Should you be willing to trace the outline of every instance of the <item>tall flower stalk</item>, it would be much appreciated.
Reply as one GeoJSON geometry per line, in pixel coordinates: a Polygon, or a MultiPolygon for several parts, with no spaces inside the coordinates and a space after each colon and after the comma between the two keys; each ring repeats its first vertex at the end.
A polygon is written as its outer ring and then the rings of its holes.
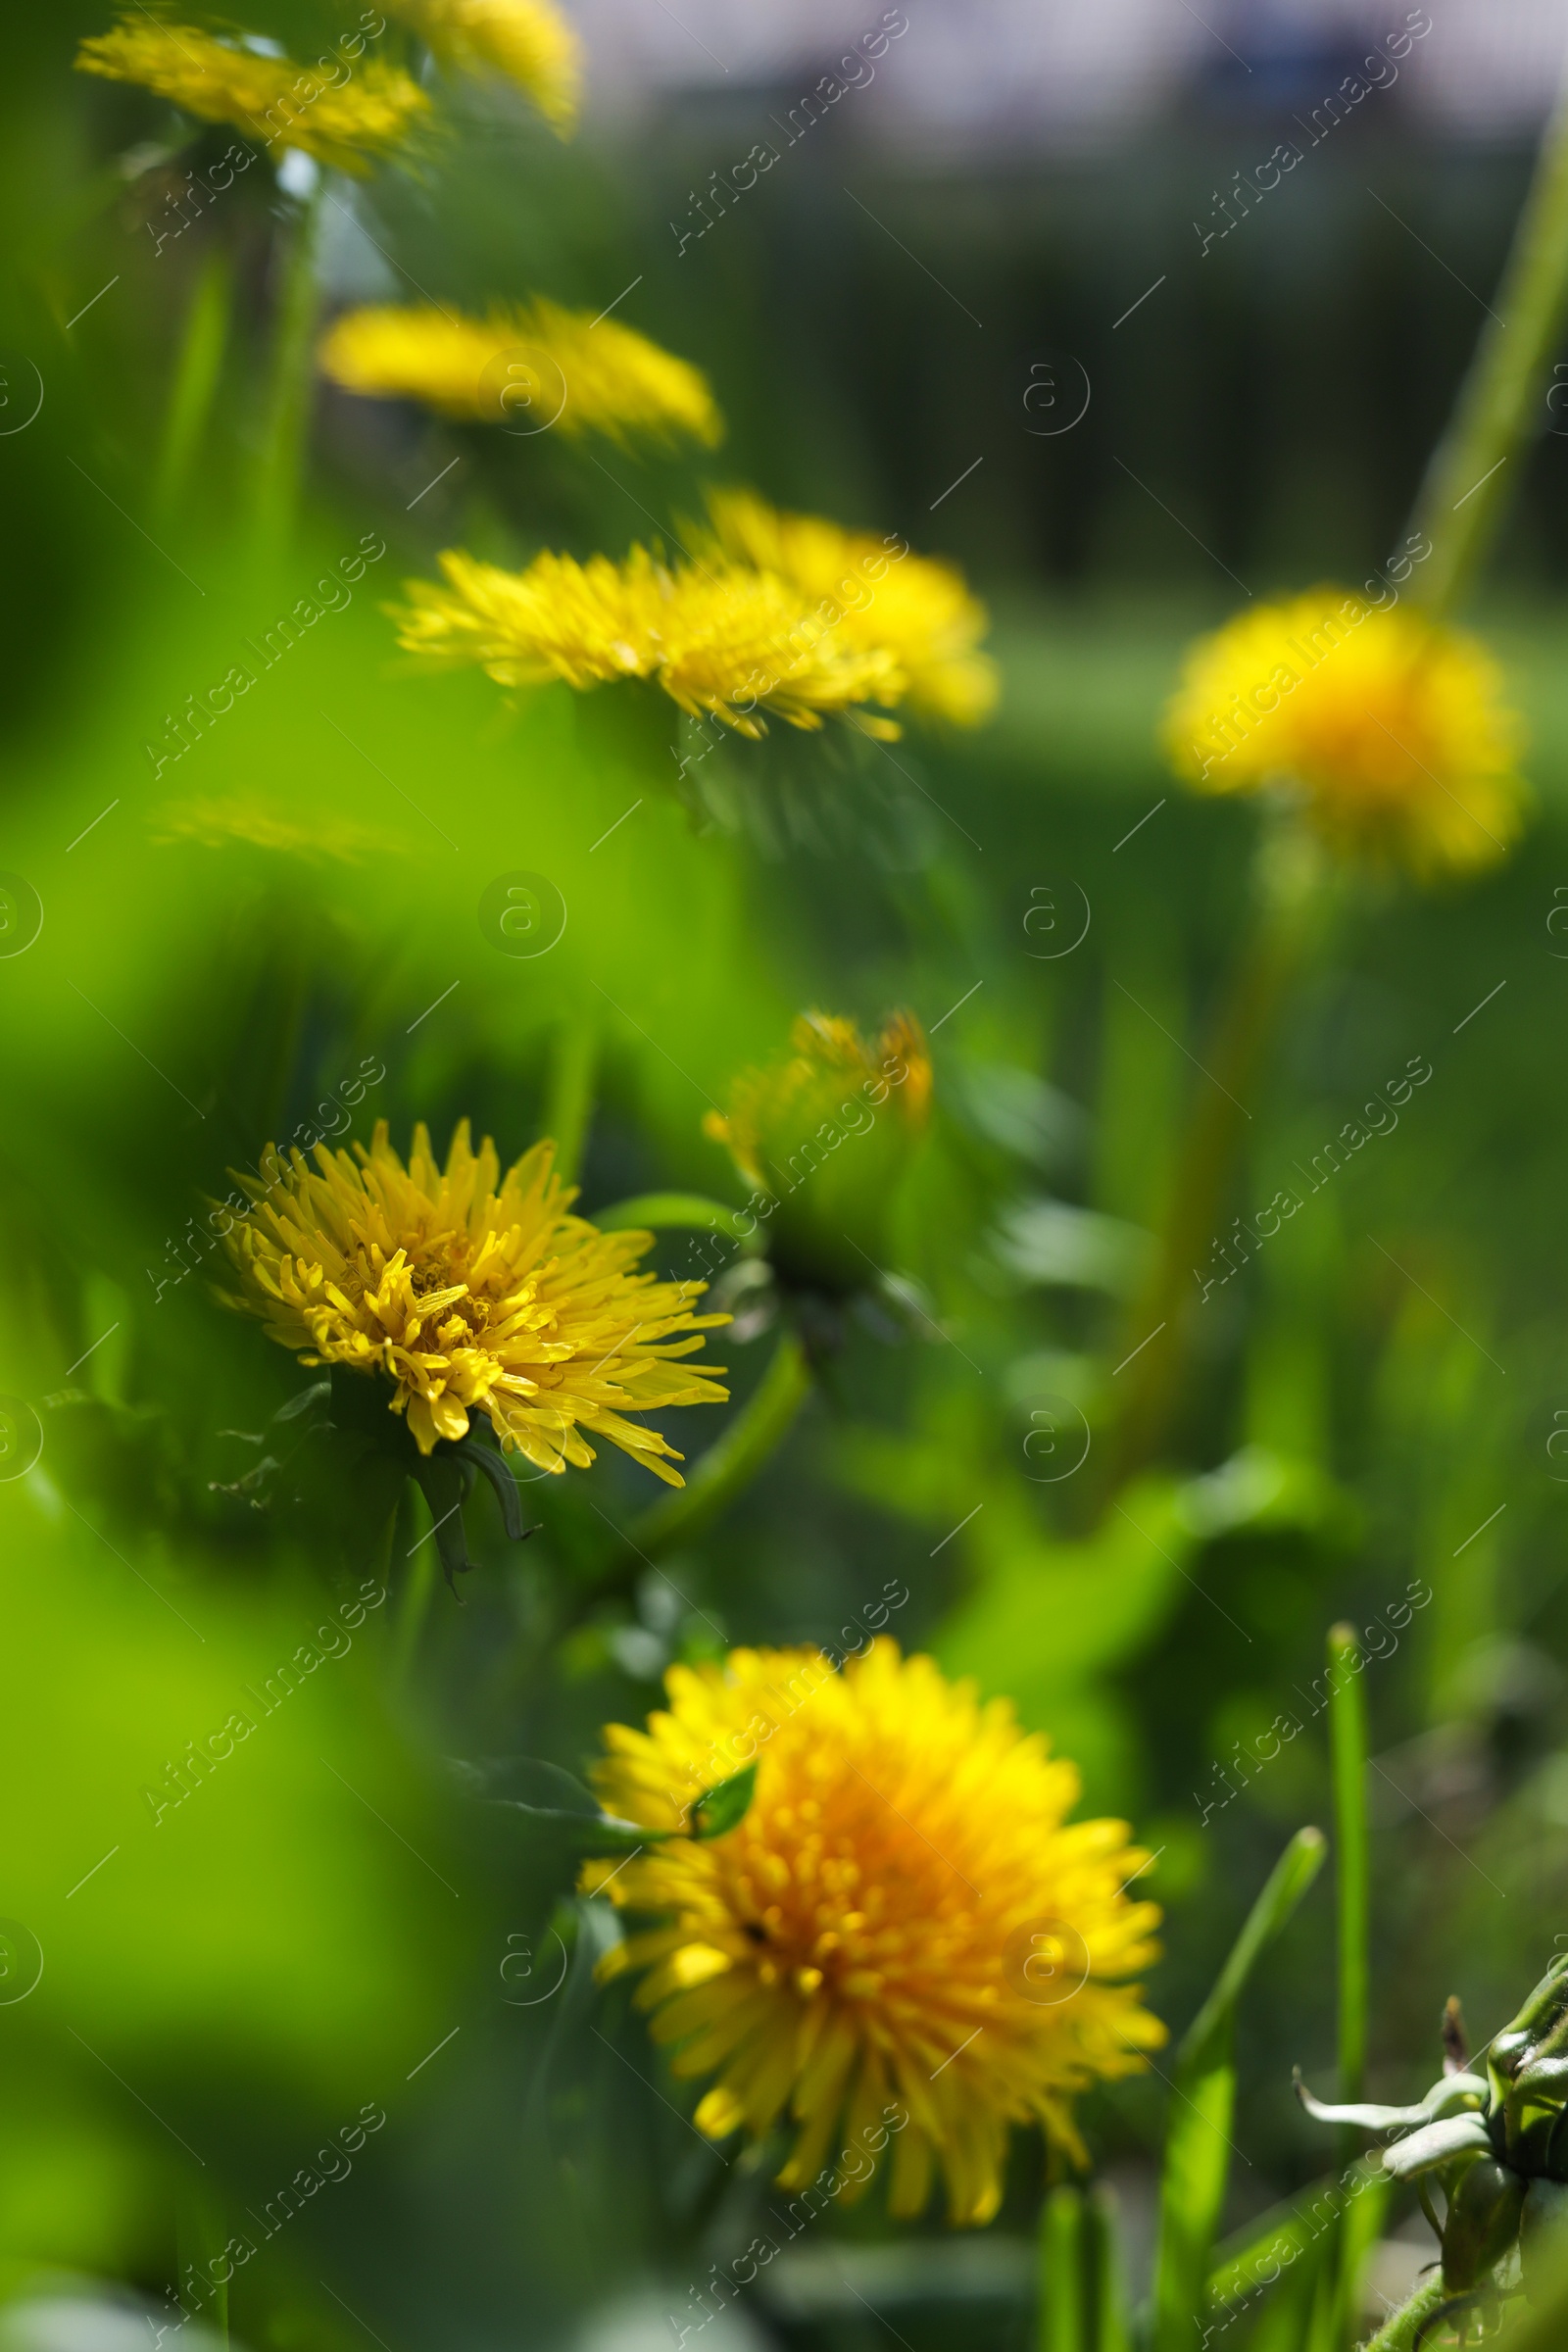
{"type": "MultiPolygon", "coordinates": [[[[1457,778],[1445,779],[1368,703],[1381,733],[1368,736],[1370,781],[1393,800],[1421,793],[1423,777],[1446,797],[1430,806],[1457,848],[1440,851],[1436,826],[1429,828],[1428,858],[1406,847],[1396,858],[1421,872],[1500,856],[1517,824],[1501,712],[1489,738],[1478,714],[1486,694],[1481,651],[1441,631],[1475,577],[1517,483],[1520,457],[1541,423],[1533,409],[1568,309],[1568,77],[1565,74],[1492,310],[1446,431],[1433,454],[1417,497],[1409,545],[1422,553],[1386,567],[1397,593],[1435,626],[1424,651],[1413,640],[1405,677],[1445,709],[1438,672],[1471,663],[1470,710],[1461,712],[1457,778]]],[[[1333,905],[1330,868],[1292,871],[1277,843],[1265,840],[1258,858],[1253,922],[1200,1066],[1207,1072],[1179,1155],[1155,1273],[1127,1320],[1121,1351],[1139,1348],[1110,1449],[1109,1493],[1157,1456],[1169,1439],[1189,1353],[1196,1294],[1192,1271],[1221,1227],[1250,1116],[1248,1100],[1288,990],[1333,905]]],[[[1237,767],[1250,787],[1265,781],[1258,746],[1270,736],[1266,669],[1253,707],[1226,716],[1211,743],[1193,747],[1193,779],[1212,791],[1207,770],[1241,753],[1237,767]]],[[[1348,622],[1364,648],[1394,649],[1390,623],[1365,609],[1348,622]]],[[[1298,750],[1287,728],[1275,728],[1281,749],[1298,750]]],[[[1301,691],[1318,688],[1319,672],[1310,668],[1301,691]]]]}
{"type": "Polygon", "coordinates": [[[1457,607],[1492,542],[1517,485],[1518,460],[1541,428],[1542,413],[1535,410],[1544,370],[1558,344],[1568,307],[1568,71],[1566,67],[1499,287],[1447,429],[1433,453],[1417,498],[1413,521],[1432,541],[1434,552],[1411,592],[1432,612],[1445,614],[1457,607]]]}
{"type": "Polygon", "coordinates": [[[298,502],[307,449],[313,386],[313,350],[318,304],[318,264],[324,183],[319,176],[300,201],[298,215],[282,255],[271,372],[260,458],[255,480],[255,527],[257,551],[264,561],[276,559],[288,543],[298,502]]]}

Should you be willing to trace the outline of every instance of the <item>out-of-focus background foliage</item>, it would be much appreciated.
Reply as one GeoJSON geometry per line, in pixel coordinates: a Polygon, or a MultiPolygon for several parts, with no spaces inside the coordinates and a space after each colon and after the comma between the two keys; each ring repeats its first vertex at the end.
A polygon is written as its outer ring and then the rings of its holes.
{"type": "MultiPolygon", "coordinates": [[[[380,2114],[349,2169],[279,2225],[232,2288],[237,2336],[276,2347],[672,2342],[767,2188],[698,2139],[624,1996],[595,1994],[582,1936],[561,1989],[520,1854],[460,1804],[445,1759],[527,1751],[580,1767],[605,1720],[640,1720],[669,1659],[727,1642],[832,1640],[893,1579],[908,1588],[891,1630],[999,1691],[1079,1759],[1089,1807],[1127,1814],[1158,1855],[1168,1955],[1150,1988],[1178,2028],[1190,2015],[1283,1837],[1326,1809],[1326,1745],[1309,1689],[1330,1621],[1428,1594],[1367,1676],[1375,1751],[1375,2090],[1406,2096],[1431,2078],[1444,1996],[1489,2033],[1534,1978],[1563,1919],[1568,1744],[1562,1068],[1568,944],[1568,409],[1545,407],[1475,617],[1499,650],[1531,730],[1536,817],[1520,852],[1475,886],[1345,895],[1248,1107],[1247,1162],[1228,1214],[1257,1207],[1414,1056],[1431,1062],[1395,1130],[1374,1140],[1207,1309],[1169,1468],[1094,1538],[1044,1429],[1103,1410],[1090,1356],[1112,1361],[1233,956],[1253,840],[1245,808],[1196,804],[1169,781],[1153,747],[1183,641],[1243,590],[1350,581],[1387,555],[1487,310],[1560,46],[1559,11],[1437,9],[1394,86],[1376,91],[1206,253],[1221,199],[1402,17],[913,1],[876,74],[683,248],[712,171],[728,169],[864,29],[854,11],[597,0],[584,13],[590,104],[565,149],[517,106],[474,91],[420,172],[332,181],[322,261],[327,310],[354,300],[538,292],[621,317],[709,371],[731,423],[706,466],[447,427],[404,408],[320,393],[295,534],[265,562],[249,525],[280,228],[290,204],[262,166],[175,238],[168,200],[225,134],[172,146],[157,100],[70,71],[103,18],[73,0],[8,26],[0,184],[6,678],[0,867],[31,887],[44,922],[26,953],[0,959],[0,1384],[42,1451],[3,1484],[1,1885],[12,1988],[42,1961],[27,1998],[0,2000],[0,2254],[9,2292],[43,2269],[172,2295],[191,2215],[260,2216],[331,2137],[380,2114]],[[303,1377],[182,1267],[203,1198],[312,1115],[330,1088],[380,1068],[353,1109],[355,1137],[470,1115],[512,1157],[548,1125],[566,1040],[598,1040],[583,1205],[686,1185],[739,1200],[723,1154],[699,1130],[801,1008],[911,1007],[933,1033],[935,1134],[899,1217],[896,1269],[922,1287],[925,1337],[853,1320],[828,1380],[735,1513],[621,1599],[569,1599],[595,1513],[634,1509],[645,1474],[610,1458],[543,1500],[546,1543],[517,1553],[476,1507],[481,1571],[400,1645],[407,1553],[386,1600],[336,1634],[362,1574],[225,1493],[257,1460],[256,1434],[303,1377]],[[480,676],[415,676],[380,609],[444,547],[621,551],[694,507],[704,478],[879,529],[961,561],[994,610],[1003,700],[973,737],[910,740],[830,838],[808,845],[697,828],[675,792],[669,740],[561,687],[513,706],[480,676]],[[367,536],[387,552],[179,760],[154,771],[172,716],[367,536]],[[162,474],[174,353],[215,254],[239,289],[214,415],[182,483],[162,474]],[[143,1794],[315,1636],[320,1662],[176,1811],[143,1794]],[[534,960],[500,955],[480,926],[486,885],[520,867],[546,875],[568,918],[534,960]],[[1260,1768],[1253,1744],[1283,1710],[1304,1729],[1260,1768]]],[[[1021,2146],[996,2230],[955,2243],[939,2223],[893,2240],[878,2202],[820,2224],[741,2308],[710,2324],[728,2344],[1021,2343],[1040,2155],[1021,2146]]],[[[1322,2165],[1288,2080],[1332,2061],[1329,1875],[1249,2001],[1233,2221],[1322,2165]]],[[[1098,2155],[1147,2240],[1159,2075],[1096,2098],[1087,2115],[1098,2155]]],[[[282,5],[246,22],[302,48],[327,16],[282,5]]],[[[742,1400],[771,1343],[723,1336],[742,1400]]]]}

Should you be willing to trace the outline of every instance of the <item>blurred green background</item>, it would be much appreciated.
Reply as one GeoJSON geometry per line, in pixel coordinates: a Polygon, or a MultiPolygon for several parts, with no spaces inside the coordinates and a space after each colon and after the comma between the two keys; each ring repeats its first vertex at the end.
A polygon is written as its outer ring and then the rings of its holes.
{"type": "MultiPolygon", "coordinates": [[[[680,257],[668,229],[718,154],[744,152],[745,93],[669,106],[564,149],[518,108],[469,92],[466,118],[419,172],[331,181],[322,302],[531,292],[619,313],[710,373],[731,433],[717,460],[640,461],[450,427],[402,407],[318,398],[305,499],[291,542],[264,560],[249,520],[281,241],[292,205],[263,166],[176,242],[155,247],[169,189],[225,136],[70,72],[102,18],[31,11],[12,27],[0,155],[8,685],[0,867],[32,891],[43,927],[25,953],[0,957],[0,1384],[37,1463],[2,1481],[5,1690],[0,2255],[9,2291],[46,2272],[119,2281],[160,2308],[212,2218],[269,2215],[303,2169],[316,2181],[231,2289],[239,2340],[323,2348],[678,2341],[689,2293],[749,2233],[766,2177],[707,2150],[623,1995],[594,1992],[591,1925],[548,1926],[550,1897],[507,1826],[463,1802],[451,1759],[528,1753],[581,1768],[606,1721],[636,1721],[670,1659],[729,1642],[828,1640],[893,1578],[909,1593],[892,1629],[1003,1692],[1083,1766],[1088,1807],[1125,1814],[1160,1857],[1152,1891],[1168,1908],[1152,2004],[1179,2030],[1271,1860],[1328,1803],[1324,1722],[1298,1696],[1335,1619],[1430,1594],[1367,1677],[1376,1761],[1374,2095],[1409,2095],[1434,2073],[1442,1999],[1460,1992],[1481,2033],[1514,2008],[1564,1918],[1562,1077],[1568,947],[1548,919],[1568,884],[1568,710],[1558,595],[1568,565],[1568,447],[1544,408],[1480,612],[1531,735],[1537,813],[1519,852],[1473,888],[1348,888],[1256,1089],[1233,1211],[1267,1198],[1413,1055],[1432,1063],[1403,1112],[1208,1309],[1169,1468],[1140,1489],[1130,1519],[1092,1537],[1072,1477],[1043,1478],[1038,1414],[1104,1411],[1102,1368],[1155,1228],[1202,1041],[1237,946],[1254,825],[1182,796],[1152,738],[1185,640],[1256,589],[1360,578],[1402,527],[1494,283],[1528,169],[1528,145],[1424,130],[1392,104],[1349,124],[1298,187],[1200,268],[1190,219],[1242,155],[1264,151],[1266,111],[1197,94],[1132,148],[938,164],[840,123],[680,257]],[[597,1041],[587,1213],[629,1194],[687,1186],[740,1202],[702,1114],[808,1004],[857,1016],[907,1004],[934,1033],[932,1143],[899,1202],[896,1264],[925,1302],[911,1332],[867,1314],[843,1344],[786,1446],[742,1504],[704,1538],[609,1601],[589,1593],[596,1511],[617,1522],[651,1497],[618,1455],[538,1503],[545,1540],[520,1554],[480,1499],[463,1606],[438,1590],[421,1630],[403,1606],[421,1521],[401,1529],[387,1596],[338,1645],[331,1612],[352,1611],[364,1565],[230,1492],[304,1374],[180,1269],[206,1197],[365,1065],[352,1132],[492,1132],[505,1158],[541,1133],[573,1040],[597,1041]],[[383,606],[446,545],[517,563],[543,545],[619,552],[693,509],[706,477],[882,530],[965,565],[994,612],[1004,699],[966,738],[913,738],[831,808],[817,839],[694,821],[675,792],[672,729],[558,687],[514,704],[477,674],[430,679],[396,654],[383,606]],[[250,694],[156,774],[168,722],[368,533],[388,551],[250,694]],[[206,264],[231,260],[238,286],[220,388],[185,481],[161,475],[176,353],[206,264]],[[178,1808],[156,1818],[144,1791],[325,1626],[301,1684],[178,1808]],[[499,875],[548,877],[566,910],[560,944],[534,961],[497,953],[478,902],[499,875]],[[1040,437],[1023,397],[1036,363],[1086,369],[1082,422],[1040,437]],[[1297,1708],[1304,1735],[1236,1785],[1250,1747],[1297,1708]],[[317,2153],[374,2110],[349,2172],[317,2153]]],[[[1026,2341],[1039,2147],[1021,2143],[995,2232],[960,2245],[934,2219],[893,2246],[878,2199],[819,2226],[860,2268],[805,2249],[717,2328],[733,2346],[1026,2341]]],[[[1289,2092],[1293,2062],[1322,2080],[1333,2046],[1331,1872],[1244,2012],[1234,2221],[1322,2169],[1289,2092]]],[[[1087,2128],[1145,2240],[1164,2089],[1158,2073],[1096,2098],[1087,2128]]],[[[721,1335],[742,1401],[772,1343],[721,1335]]],[[[324,19],[270,8],[255,27],[301,45],[324,19]]],[[[670,1431],[694,1456],[724,1425],[696,1411],[670,1431]]],[[[660,1259],[690,1271],[690,1244],[666,1235],[660,1259]]]]}

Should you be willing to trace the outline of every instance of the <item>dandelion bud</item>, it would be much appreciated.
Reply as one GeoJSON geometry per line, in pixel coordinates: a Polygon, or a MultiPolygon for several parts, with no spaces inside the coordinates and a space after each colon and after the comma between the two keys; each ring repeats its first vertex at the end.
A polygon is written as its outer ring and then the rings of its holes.
{"type": "Polygon", "coordinates": [[[849,1019],[812,1011],[796,1020],[788,1057],[763,1069],[747,1069],[731,1084],[729,1112],[710,1111],[703,1121],[706,1134],[728,1147],[741,1177],[755,1191],[754,1208],[765,1222],[769,1254],[786,1283],[840,1296],[866,1289],[885,1268],[889,1204],[926,1128],[932,1071],[925,1037],[911,1014],[896,1013],[868,1046],[849,1019]]]}

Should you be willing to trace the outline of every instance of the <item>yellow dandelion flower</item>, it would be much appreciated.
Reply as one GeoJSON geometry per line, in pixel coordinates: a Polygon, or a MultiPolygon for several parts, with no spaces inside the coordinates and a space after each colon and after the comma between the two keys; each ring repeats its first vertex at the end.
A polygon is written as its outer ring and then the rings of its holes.
{"type": "Polygon", "coordinates": [[[663,1920],[616,1948],[606,1973],[647,1969],[636,1995],[679,2077],[718,2076],[695,2111],[698,2126],[714,2137],[790,2126],[794,2141],[779,2180],[791,2192],[831,2178],[830,2194],[854,2197],[891,2142],[891,2212],[911,2219],[924,2209],[939,2165],[955,2223],[983,2225],[1000,2205],[1009,2125],[1032,2122],[1082,2162],[1070,2101],[1097,2081],[1135,2073],[1165,2034],[1127,1980],[1155,1960],[1156,1907],[1124,1892],[1147,1861],[1120,1821],[1067,1822],[1081,1787],[1076,1768],[1019,1730],[1007,1700],[980,1704],[973,1690],[883,1637],[839,1672],[816,1650],[735,1650],[724,1665],[667,1672],[668,1711],[652,1715],[646,1733],[611,1725],[594,1784],[608,1810],[655,1829],[685,1830],[694,1798],[755,1757],[759,1765],[751,1807],[737,1828],[709,1841],[677,1834],[623,1866],[589,1864],[584,1878],[620,1907],[663,1920]]]}
{"type": "Polygon", "coordinates": [[[505,1174],[489,1138],[474,1154],[466,1119],[457,1127],[444,1171],[433,1161],[426,1128],[417,1124],[407,1168],[389,1145],[385,1121],[355,1156],[318,1145],[314,1171],[302,1153],[263,1155],[269,1184],[241,1178],[254,1205],[225,1238],[242,1288],[224,1303],[262,1318],[269,1335],[312,1364],[346,1365],[390,1381],[389,1410],[404,1414],[421,1453],[467,1433],[470,1411],[487,1413],[504,1449],[518,1449],[541,1471],[587,1466],[596,1458],[584,1433],[612,1442],[673,1487],[684,1482],[667,1464],[683,1459],[662,1436],[623,1415],[727,1397],[715,1381],[674,1362],[702,1347],[701,1331],[729,1320],[689,1311],[705,1284],[667,1283],[631,1271],[654,1238],[642,1231],[604,1233],[567,1211],[576,1196],[553,1175],[554,1143],[539,1142],[505,1174]]]}
{"type": "Polygon", "coordinates": [[[376,59],[361,65],[337,86],[317,71],[285,57],[263,56],[191,26],[151,18],[122,21],[110,32],[83,40],[74,63],[79,71],[147,87],[201,121],[231,122],[268,147],[280,140],[345,172],[364,173],[371,161],[397,151],[430,110],[430,100],[408,75],[376,59]]]}
{"type": "Polygon", "coordinates": [[[494,309],[485,320],[451,316],[435,307],[374,307],[348,312],[336,321],[321,342],[318,361],[326,375],[352,392],[370,397],[414,399],[456,420],[553,427],[569,438],[596,431],[624,446],[634,438],[668,440],[683,433],[710,447],[722,437],[723,420],[702,372],[626,326],[539,300],[529,305],[494,309]]]}
{"type": "Polygon", "coordinates": [[[1521,829],[1525,791],[1515,767],[1523,730],[1503,702],[1500,670],[1480,643],[1401,607],[1378,608],[1346,591],[1326,586],[1280,604],[1246,612],[1193,648],[1163,724],[1164,747],[1175,767],[1196,790],[1243,794],[1278,784],[1298,789],[1309,822],[1334,851],[1406,868],[1422,878],[1483,866],[1502,856],[1521,829]]]}
{"type": "Polygon", "coordinates": [[[587,564],[546,552],[519,574],[452,552],[439,558],[448,584],[410,582],[411,607],[397,613],[402,647],[443,666],[477,664],[501,685],[516,687],[560,679],[581,691],[614,680],[652,679],[692,716],[709,713],[749,738],[763,735],[771,716],[803,729],[818,729],[829,715],[851,715],[868,733],[897,735],[896,723],[867,713],[864,706],[896,703],[905,686],[889,651],[856,648],[828,620],[804,612],[799,596],[775,576],[733,565],[667,564],[635,545],[624,564],[594,556],[587,564]]]}
{"type": "Polygon", "coordinates": [[[410,25],[440,60],[466,72],[498,72],[520,89],[562,136],[569,132],[577,116],[581,79],[581,54],[577,36],[564,16],[546,0],[391,0],[392,13],[410,25]]]}
{"type": "Polygon", "coordinates": [[[914,555],[899,534],[853,533],[827,518],[776,512],[751,491],[714,491],[708,499],[714,547],[726,557],[777,574],[799,589],[808,606],[831,613],[849,642],[864,648],[886,647],[906,681],[906,695],[911,710],[960,725],[978,724],[993,710],[998,690],[994,663],[975,649],[989,622],[985,608],[968,592],[960,572],[946,563],[914,555]]]}
{"type": "Polygon", "coordinates": [[[864,1290],[879,1270],[890,1202],[928,1122],[933,1072],[924,1032],[910,1012],[895,1012],[868,1046],[850,1019],[810,1010],[792,1025],[787,1055],[767,1066],[746,1068],[731,1082],[727,1111],[710,1110],[703,1118],[704,1133],[727,1148],[743,1180],[755,1189],[753,1211],[765,1218],[769,1257],[786,1280],[839,1294],[864,1290]]]}

